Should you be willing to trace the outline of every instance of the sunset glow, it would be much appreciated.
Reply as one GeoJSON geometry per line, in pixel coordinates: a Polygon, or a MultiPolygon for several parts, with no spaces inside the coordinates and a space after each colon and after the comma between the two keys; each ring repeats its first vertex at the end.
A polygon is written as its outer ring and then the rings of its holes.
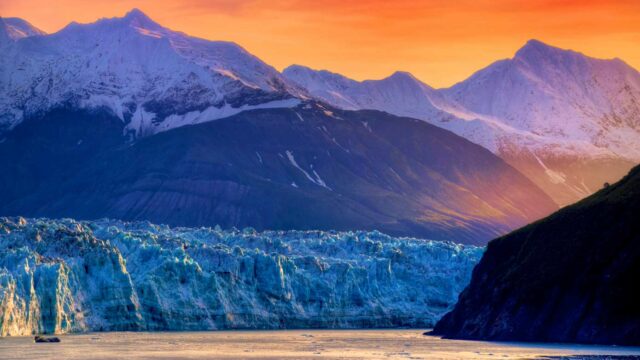
{"type": "Polygon", "coordinates": [[[105,1],[59,0],[54,7],[49,0],[3,0],[0,4],[0,15],[7,17],[21,17],[47,32],[55,32],[71,21],[90,22],[105,16],[121,16],[135,6],[164,26],[208,39],[234,41],[279,70],[293,63],[338,72],[357,79],[379,78],[387,76],[396,70],[407,70],[434,87],[447,86],[464,79],[475,71],[498,59],[509,57],[530,38],[536,38],[553,45],[576,50],[592,56],[605,58],[620,57],[634,67],[640,67],[640,0],[601,1],[592,0],[530,1],[503,0],[417,1],[400,0],[394,1],[370,0],[366,1],[334,0],[303,1],[299,0],[237,0],[189,0],[171,1],[129,0],[105,1]]]}

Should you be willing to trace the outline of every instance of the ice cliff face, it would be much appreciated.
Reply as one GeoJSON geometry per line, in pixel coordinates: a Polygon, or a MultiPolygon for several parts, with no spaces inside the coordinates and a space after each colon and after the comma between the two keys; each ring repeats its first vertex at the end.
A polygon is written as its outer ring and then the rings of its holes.
{"type": "Polygon", "coordinates": [[[459,293],[470,279],[471,271],[481,256],[482,248],[406,238],[394,238],[375,232],[355,232],[287,231],[258,233],[250,229],[226,231],[208,228],[172,228],[144,223],[129,223],[113,221],[80,222],[71,220],[26,220],[22,218],[0,218],[0,334],[4,336],[85,331],[132,330],[195,330],[241,328],[351,327],[432,326],[455,302],[459,293]]]}

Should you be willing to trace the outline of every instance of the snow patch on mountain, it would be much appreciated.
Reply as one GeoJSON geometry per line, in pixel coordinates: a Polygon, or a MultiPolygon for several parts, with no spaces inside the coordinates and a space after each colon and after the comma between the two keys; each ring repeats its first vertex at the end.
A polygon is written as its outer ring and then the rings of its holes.
{"type": "Polygon", "coordinates": [[[313,177],[297,163],[297,162],[292,151],[287,150],[286,153],[288,159],[292,166],[293,166],[304,174],[307,179],[311,182],[317,185],[325,188],[331,190],[321,178],[313,167],[313,165],[310,166],[315,177],[313,177]]]}
{"type": "Polygon", "coordinates": [[[143,222],[51,220],[43,219],[0,218],[0,314],[4,314],[0,323],[1,336],[94,331],[210,330],[239,328],[268,329],[318,327],[341,328],[409,326],[429,327],[454,305],[459,294],[469,281],[473,267],[480,259],[484,249],[450,243],[406,238],[394,238],[375,232],[276,231],[255,232],[251,229],[224,231],[218,228],[171,228],[143,222]]]}
{"type": "Polygon", "coordinates": [[[246,104],[235,107],[225,103],[222,107],[211,106],[201,111],[196,110],[183,114],[175,114],[169,115],[164,121],[158,122],[154,122],[156,115],[139,108],[133,115],[130,121],[125,128],[125,133],[133,133],[137,137],[150,135],[186,125],[192,125],[228,117],[244,111],[260,109],[291,108],[298,106],[301,102],[298,98],[294,98],[282,100],[276,100],[254,105],[248,105],[246,104]]]}

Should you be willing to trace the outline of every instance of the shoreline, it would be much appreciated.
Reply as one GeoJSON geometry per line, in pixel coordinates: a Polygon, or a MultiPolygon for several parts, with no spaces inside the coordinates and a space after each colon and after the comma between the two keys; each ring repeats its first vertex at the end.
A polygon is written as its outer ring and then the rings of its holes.
{"type": "Polygon", "coordinates": [[[234,359],[242,358],[291,359],[319,358],[324,359],[452,359],[535,359],[556,358],[579,359],[588,356],[592,359],[604,356],[608,358],[633,357],[640,358],[640,347],[625,347],[592,345],[496,342],[442,339],[438,337],[421,335],[426,329],[293,329],[289,330],[239,330],[164,332],[99,332],[55,335],[63,341],[58,344],[33,344],[33,337],[21,336],[3,337],[0,341],[0,354],[10,354],[9,359],[35,359],[52,357],[74,359],[102,359],[129,358],[136,359],[211,358],[234,359]]]}

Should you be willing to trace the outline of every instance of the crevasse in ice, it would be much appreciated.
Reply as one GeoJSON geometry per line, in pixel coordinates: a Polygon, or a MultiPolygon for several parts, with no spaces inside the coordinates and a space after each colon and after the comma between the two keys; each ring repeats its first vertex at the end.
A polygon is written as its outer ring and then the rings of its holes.
{"type": "Polygon", "coordinates": [[[468,283],[473,267],[480,259],[483,249],[446,242],[390,237],[378,232],[359,232],[222,230],[218,228],[174,228],[142,222],[125,222],[110,220],[87,221],[11,218],[0,218],[0,335],[19,335],[89,331],[250,329],[391,327],[400,326],[429,327],[454,305],[459,293],[468,283]]]}

